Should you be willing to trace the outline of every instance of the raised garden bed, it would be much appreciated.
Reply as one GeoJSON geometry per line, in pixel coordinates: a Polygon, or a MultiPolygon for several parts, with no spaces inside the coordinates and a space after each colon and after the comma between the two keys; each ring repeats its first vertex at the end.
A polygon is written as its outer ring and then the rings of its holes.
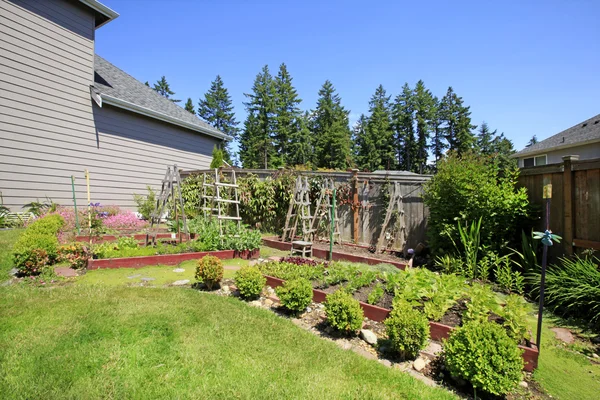
{"type": "MultiPolygon", "coordinates": [[[[142,233],[143,234],[133,234],[109,235],[91,236],[92,243],[96,243],[111,242],[116,241],[121,237],[130,237],[136,240],[141,241],[145,241],[147,235],[142,233]]],[[[159,233],[156,236],[157,239],[168,239],[179,240],[180,236],[183,241],[189,240],[189,235],[185,234],[159,233]]],[[[79,235],[75,237],[75,242],[90,242],[90,236],[79,235]]]]}
{"type": "MultiPolygon", "coordinates": [[[[393,265],[400,269],[404,270],[407,265],[407,261],[396,261],[393,259],[399,260],[399,258],[388,254],[382,254],[379,259],[376,255],[370,256],[362,254],[353,254],[347,251],[342,251],[338,250],[340,246],[335,246],[332,255],[332,260],[337,261],[346,261],[360,263],[364,263],[370,265],[375,265],[384,263],[393,265]]],[[[285,251],[291,250],[291,243],[287,242],[283,242],[277,237],[270,237],[266,238],[263,238],[263,245],[285,251]]],[[[322,259],[329,259],[329,249],[319,248],[323,245],[313,245],[313,256],[322,259]]],[[[356,245],[352,247],[358,248],[356,245]]]]}
{"type": "MultiPolygon", "coordinates": [[[[532,343],[531,346],[527,346],[519,345],[518,347],[523,350],[522,356],[524,360],[524,370],[530,372],[537,368],[538,362],[539,352],[536,345],[532,343]]],[[[359,301],[360,305],[364,312],[365,317],[378,322],[385,320],[388,316],[391,310],[359,301]]],[[[432,340],[440,341],[448,338],[451,332],[457,328],[438,322],[430,321],[430,336],[432,340]]],[[[319,303],[324,302],[328,294],[325,290],[313,289],[313,301],[319,303]]],[[[265,275],[268,285],[274,288],[283,285],[285,280],[270,276],[265,275]]]]}
{"type": "Polygon", "coordinates": [[[230,259],[235,258],[235,250],[221,250],[219,251],[196,252],[177,254],[171,254],[147,256],[118,258],[96,259],[89,259],[87,268],[91,270],[111,268],[140,268],[151,265],[177,265],[184,261],[190,260],[199,259],[207,255],[215,256],[221,259],[230,259]]]}

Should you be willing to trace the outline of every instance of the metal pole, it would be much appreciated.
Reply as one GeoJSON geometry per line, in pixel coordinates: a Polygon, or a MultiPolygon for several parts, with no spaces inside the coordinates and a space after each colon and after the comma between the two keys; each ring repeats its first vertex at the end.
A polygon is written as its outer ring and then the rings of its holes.
{"type": "Polygon", "coordinates": [[[329,261],[333,260],[332,259],[333,248],[334,236],[335,224],[334,217],[335,219],[336,197],[336,189],[334,186],[333,190],[332,203],[330,218],[331,225],[330,228],[330,242],[329,261]]]}
{"type": "MultiPolygon", "coordinates": [[[[547,260],[548,245],[544,243],[543,245],[542,268],[541,274],[540,289],[539,305],[537,327],[536,343],[538,348],[538,353],[541,349],[541,338],[542,320],[544,303],[545,283],[547,260]]],[[[546,199],[546,211],[545,215],[546,219],[546,231],[549,231],[550,211],[550,205],[552,193],[552,187],[551,183],[544,186],[543,198],[546,199]]]]}
{"type": "Polygon", "coordinates": [[[75,221],[78,235],[80,235],[80,227],[78,219],[78,213],[76,200],[76,196],[74,184],[75,178],[73,175],[71,175],[72,191],[74,207],[75,217],[75,221]]]}

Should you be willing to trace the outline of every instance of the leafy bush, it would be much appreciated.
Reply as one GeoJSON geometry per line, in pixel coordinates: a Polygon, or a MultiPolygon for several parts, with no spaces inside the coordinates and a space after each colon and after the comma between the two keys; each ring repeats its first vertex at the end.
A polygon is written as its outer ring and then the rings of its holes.
{"type": "Polygon", "coordinates": [[[310,282],[307,279],[299,278],[285,281],[283,285],[276,288],[276,293],[280,300],[282,305],[287,309],[294,312],[299,312],[303,310],[311,303],[313,295],[312,286],[310,282]]]}
{"type": "Polygon", "coordinates": [[[212,160],[210,166],[211,169],[223,167],[224,155],[223,150],[219,149],[216,145],[213,148],[212,156],[212,160]]]}
{"type": "Polygon", "coordinates": [[[35,268],[37,273],[41,272],[39,268],[41,260],[46,260],[46,264],[50,264],[56,260],[58,244],[58,239],[54,236],[35,233],[30,233],[26,230],[19,238],[13,247],[13,261],[20,274],[28,274],[31,268],[35,268]],[[43,250],[45,253],[42,258],[42,253],[37,252],[37,250],[43,250]]]}
{"type": "Polygon", "coordinates": [[[435,266],[439,268],[443,272],[447,274],[456,273],[461,274],[463,270],[463,261],[459,258],[446,254],[442,256],[437,256],[435,260],[435,266]]]}
{"type": "Polygon", "coordinates": [[[26,208],[28,213],[32,214],[36,217],[39,217],[46,213],[55,212],[58,207],[58,204],[54,202],[49,198],[47,196],[45,202],[40,202],[38,198],[37,200],[26,204],[21,208],[26,208]]]}
{"type": "Polygon", "coordinates": [[[428,233],[431,246],[435,253],[442,254],[453,250],[453,243],[459,243],[460,235],[457,228],[457,221],[461,226],[468,221],[478,221],[481,217],[480,244],[492,251],[501,251],[514,242],[522,228],[530,224],[529,215],[529,204],[525,188],[516,189],[518,169],[498,171],[498,163],[493,158],[469,154],[451,154],[438,163],[437,172],[425,186],[424,200],[430,211],[428,222],[428,233]]]}
{"type": "Polygon", "coordinates": [[[456,304],[457,300],[463,296],[465,287],[464,278],[453,274],[445,274],[435,276],[435,283],[422,291],[423,297],[428,299],[424,305],[424,312],[428,319],[435,321],[439,321],[452,306],[456,304]]]}
{"type": "Polygon", "coordinates": [[[495,271],[496,281],[500,287],[506,291],[510,292],[514,292],[522,294],[524,290],[524,278],[519,271],[514,271],[511,267],[511,261],[507,255],[498,260],[495,271]]]}
{"type": "Polygon", "coordinates": [[[371,291],[368,296],[367,303],[373,305],[377,304],[383,297],[384,295],[384,290],[381,284],[379,282],[371,291]]]}
{"type": "Polygon", "coordinates": [[[350,294],[343,290],[339,290],[331,294],[327,295],[326,300],[324,304],[328,322],[331,326],[340,331],[347,332],[355,331],[361,328],[364,315],[363,311],[358,300],[354,299],[350,294]]]}
{"type": "Polygon", "coordinates": [[[494,293],[489,286],[474,283],[468,290],[468,300],[466,304],[467,309],[462,316],[465,321],[487,321],[491,312],[498,314],[499,312],[499,306],[494,293]]]}
{"type": "Polygon", "coordinates": [[[224,269],[222,263],[220,259],[214,256],[208,255],[197,261],[195,277],[197,280],[203,282],[207,287],[210,291],[217,284],[221,281],[223,277],[224,269]]]}
{"type": "Polygon", "coordinates": [[[242,298],[256,298],[261,292],[266,283],[266,279],[257,267],[245,266],[236,272],[235,277],[235,283],[242,298]]]}
{"type": "Polygon", "coordinates": [[[138,248],[139,244],[137,240],[133,237],[125,236],[123,236],[118,238],[117,245],[118,248],[124,248],[122,249],[129,248],[138,248]]]}
{"type": "Polygon", "coordinates": [[[402,300],[398,300],[394,302],[393,309],[388,318],[384,321],[387,333],[394,351],[398,352],[402,358],[415,358],[420,350],[424,348],[429,338],[429,323],[425,315],[415,309],[408,303],[402,300]]]}
{"type": "Polygon", "coordinates": [[[530,338],[528,333],[526,320],[528,309],[527,303],[522,296],[512,294],[507,297],[505,305],[500,311],[500,315],[504,320],[503,326],[504,326],[509,336],[514,339],[518,343],[520,343],[522,339],[528,339],[530,338]]]}
{"type": "Polygon", "coordinates": [[[49,259],[48,254],[45,250],[39,248],[35,248],[24,253],[20,261],[18,268],[19,274],[29,276],[40,274],[49,263],[49,259]]]}
{"type": "Polygon", "coordinates": [[[82,243],[74,243],[66,245],[60,246],[58,249],[58,260],[62,262],[69,262],[71,268],[77,269],[81,269],[87,267],[87,262],[91,255],[88,246],[82,243]]]}
{"type": "Polygon", "coordinates": [[[516,387],[522,376],[523,360],[521,356],[521,351],[514,342],[500,326],[489,322],[471,322],[453,332],[444,346],[445,361],[446,367],[453,377],[465,379],[471,383],[475,390],[479,389],[495,395],[504,395],[516,387]]]}
{"type": "Polygon", "coordinates": [[[55,236],[59,233],[65,222],[61,215],[54,214],[50,214],[37,219],[34,222],[27,226],[26,232],[29,234],[50,235],[55,236]]]}
{"type": "MultiPolygon", "coordinates": [[[[571,258],[560,258],[560,264],[548,266],[546,275],[545,290],[545,303],[557,313],[566,316],[582,318],[600,325],[600,259],[593,257],[575,257],[571,258]]],[[[532,295],[537,298],[539,297],[540,276],[542,272],[538,269],[528,274],[527,278],[529,283],[533,286],[532,295]]]]}
{"type": "Polygon", "coordinates": [[[156,192],[148,184],[147,189],[147,194],[146,196],[135,194],[133,196],[138,209],[138,213],[141,214],[144,220],[150,220],[151,216],[154,211],[156,204],[156,192]]]}

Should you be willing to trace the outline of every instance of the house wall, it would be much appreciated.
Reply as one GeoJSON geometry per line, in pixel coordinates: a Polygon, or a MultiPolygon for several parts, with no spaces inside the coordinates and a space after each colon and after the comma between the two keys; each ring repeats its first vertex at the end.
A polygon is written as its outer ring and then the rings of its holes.
{"type": "Polygon", "coordinates": [[[38,198],[42,200],[47,196],[61,204],[72,204],[70,175],[74,175],[78,205],[85,206],[87,202],[84,169],[90,170],[91,201],[106,204],[115,204],[134,209],[133,192],[144,193],[147,185],[159,186],[167,166],[176,163],[183,169],[208,168],[213,147],[217,140],[194,132],[106,105],[101,109],[91,100],[89,87],[93,82],[94,38],[94,15],[78,2],[62,0],[0,0],[0,190],[5,205],[18,212],[23,205],[38,198]]]}
{"type": "MultiPolygon", "coordinates": [[[[547,164],[563,163],[562,157],[568,155],[579,155],[579,160],[587,160],[591,159],[600,158],[600,142],[574,147],[552,151],[536,155],[536,156],[546,154],[547,156],[547,164]]],[[[534,156],[527,156],[519,158],[519,167],[524,167],[524,158],[536,157],[534,156]]]]}

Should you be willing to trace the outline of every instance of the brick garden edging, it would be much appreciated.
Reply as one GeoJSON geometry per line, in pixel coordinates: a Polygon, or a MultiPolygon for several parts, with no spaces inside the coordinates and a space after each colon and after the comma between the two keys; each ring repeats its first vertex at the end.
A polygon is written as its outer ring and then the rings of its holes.
{"type": "MultiPolygon", "coordinates": [[[[536,345],[532,343],[532,347],[528,347],[519,345],[518,347],[523,350],[522,356],[524,360],[524,370],[530,372],[537,368],[538,362],[539,352],[536,345]]],[[[365,317],[378,322],[385,320],[389,314],[391,310],[372,305],[359,301],[360,305],[364,312],[365,317]]],[[[430,335],[431,339],[439,341],[449,338],[450,333],[456,328],[437,322],[429,321],[430,329],[430,335]]],[[[313,301],[317,303],[321,303],[325,301],[327,293],[317,289],[313,289],[313,301]]],[[[266,275],[267,284],[273,288],[283,285],[284,280],[266,275]]]]}
{"type": "Polygon", "coordinates": [[[176,254],[171,254],[147,256],[118,258],[98,259],[89,259],[87,267],[90,270],[112,268],[140,268],[151,265],[177,265],[184,261],[199,259],[207,255],[215,256],[221,259],[243,258],[248,259],[253,258],[257,258],[259,253],[258,249],[241,252],[233,250],[225,250],[201,252],[196,252],[176,254]]]}
{"type": "MultiPolygon", "coordinates": [[[[332,256],[332,260],[337,261],[346,261],[360,263],[364,263],[370,265],[375,265],[383,263],[390,264],[402,270],[405,270],[407,264],[400,262],[385,260],[372,257],[368,257],[351,254],[337,251],[333,251],[332,256]]],[[[284,251],[291,250],[291,243],[281,241],[276,237],[262,238],[262,240],[264,245],[284,251]]],[[[318,249],[313,247],[313,256],[322,259],[329,259],[329,250],[318,249]]]]}

